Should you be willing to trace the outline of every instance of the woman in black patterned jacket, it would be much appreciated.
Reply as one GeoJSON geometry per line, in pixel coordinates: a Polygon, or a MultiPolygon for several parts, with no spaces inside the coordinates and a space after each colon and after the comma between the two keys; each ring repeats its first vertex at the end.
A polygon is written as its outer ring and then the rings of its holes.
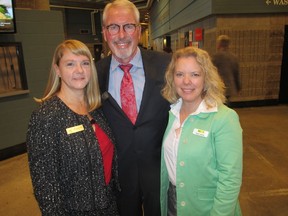
{"type": "Polygon", "coordinates": [[[110,128],[101,110],[101,99],[99,91],[97,75],[92,56],[86,45],[76,40],[66,40],[56,48],[52,62],[49,80],[43,98],[34,100],[41,103],[40,107],[32,113],[27,132],[27,147],[30,170],[35,196],[43,215],[92,216],[112,216],[119,215],[117,209],[115,198],[120,189],[118,181],[115,141],[110,128]]]}

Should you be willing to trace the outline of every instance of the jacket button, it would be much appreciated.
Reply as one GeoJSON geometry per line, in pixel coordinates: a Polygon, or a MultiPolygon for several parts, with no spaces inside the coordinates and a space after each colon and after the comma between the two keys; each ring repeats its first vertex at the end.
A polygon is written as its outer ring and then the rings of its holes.
{"type": "Polygon", "coordinates": [[[185,184],[182,182],[178,185],[182,188],[183,188],[185,184]]]}
{"type": "Polygon", "coordinates": [[[181,203],[181,207],[182,205],[184,207],[186,204],[185,200],[184,202],[183,200],[181,203]]]}
{"type": "Polygon", "coordinates": [[[180,163],[180,166],[184,166],[185,164],[184,160],[183,162],[182,160],[180,163]]]}

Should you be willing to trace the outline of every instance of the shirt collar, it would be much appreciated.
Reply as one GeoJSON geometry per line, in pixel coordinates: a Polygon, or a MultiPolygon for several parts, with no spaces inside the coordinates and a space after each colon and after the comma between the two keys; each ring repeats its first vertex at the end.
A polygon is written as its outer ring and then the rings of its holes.
{"type": "MultiPolygon", "coordinates": [[[[194,112],[189,115],[197,115],[201,113],[209,113],[216,112],[218,111],[218,107],[217,105],[211,108],[208,108],[207,104],[206,104],[205,100],[202,100],[195,112],[194,112]]],[[[179,98],[178,101],[170,106],[171,108],[171,112],[176,116],[178,116],[180,112],[181,107],[183,102],[182,98],[179,98]]]]}

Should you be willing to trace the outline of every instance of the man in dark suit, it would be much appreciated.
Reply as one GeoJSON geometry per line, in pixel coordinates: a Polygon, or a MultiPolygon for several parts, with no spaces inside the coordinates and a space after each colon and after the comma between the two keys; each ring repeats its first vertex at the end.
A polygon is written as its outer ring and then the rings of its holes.
{"type": "Polygon", "coordinates": [[[126,216],[156,216],[160,215],[160,154],[162,142],[162,138],[167,125],[168,118],[169,104],[161,95],[161,90],[163,83],[165,71],[169,63],[171,56],[163,52],[157,52],[141,49],[137,46],[141,35],[141,27],[139,21],[139,12],[135,5],[129,1],[125,0],[116,0],[106,6],[103,13],[103,36],[112,52],[111,56],[107,57],[96,63],[103,102],[103,110],[115,134],[119,165],[119,176],[121,187],[121,191],[118,198],[118,205],[121,215],[126,216]],[[133,65],[130,71],[134,86],[137,109],[137,116],[135,122],[129,119],[123,110],[121,91],[121,82],[124,75],[119,65],[127,65],[128,63],[133,65]]]}

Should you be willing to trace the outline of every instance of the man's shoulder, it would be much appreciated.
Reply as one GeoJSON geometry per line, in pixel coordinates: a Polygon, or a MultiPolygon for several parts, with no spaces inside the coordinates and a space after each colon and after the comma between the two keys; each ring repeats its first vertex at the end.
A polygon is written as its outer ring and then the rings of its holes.
{"type": "Polygon", "coordinates": [[[157,63],[158,62],[162,64],[168,64],[170,62],[172,55],[165,52],[161,52],[157,51],[147,50],[141,49],[141,53],[143,61],[153,62],[157,63]]]}
{"type": "Polygon", "coordinates": [[[166,58],[171,58],[171,54],[164,52],[156,51],[152,50],[140,49],[142,54],[142,55],[146,55],[156,57],[154,56],[166,58]]]}

